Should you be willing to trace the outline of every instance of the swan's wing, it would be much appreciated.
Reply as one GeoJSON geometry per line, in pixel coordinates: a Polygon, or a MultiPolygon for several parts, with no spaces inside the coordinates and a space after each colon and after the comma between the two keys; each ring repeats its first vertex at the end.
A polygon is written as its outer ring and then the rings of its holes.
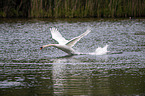
{"type": "Polygon", "coordinates": [[[72,47],[83,37],[87,35],[87,34],[91,32],[91,29],[87,29],[87,31],[82,34],[81,35],[74,38],[68,41],[68,43],[66,43],[67,46],[72,47]]]}
{"type": "Polygon", "coordinates": [[[52,38],[58,42],[60,44],[64,45],[69,41],[67,40],[63,37],[62,36],[59,31],[55,28],[50,28],[51,34],[52,34],[52,38]]]}

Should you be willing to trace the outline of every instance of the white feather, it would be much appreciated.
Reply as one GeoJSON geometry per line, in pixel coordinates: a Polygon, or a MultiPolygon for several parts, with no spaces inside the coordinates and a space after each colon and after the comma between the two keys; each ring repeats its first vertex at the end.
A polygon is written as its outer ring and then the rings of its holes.
{"type": "Polygon", "coordinates": [[[63,37],[62,36],[59,31],[55,28],[50,28],[51,34],[53,39],[56,40],[59,44],[64,45],[69,41],[67,40],[63,37]]]}

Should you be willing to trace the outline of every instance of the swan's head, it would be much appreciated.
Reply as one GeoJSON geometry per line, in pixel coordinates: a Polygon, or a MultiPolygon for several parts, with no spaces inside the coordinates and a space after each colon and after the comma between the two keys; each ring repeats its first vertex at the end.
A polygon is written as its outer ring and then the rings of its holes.
{"type": "Polygon", "coordinates": [[[40,47],[40,50],[44,49],[42,48],[44,47],[40,47]]]}

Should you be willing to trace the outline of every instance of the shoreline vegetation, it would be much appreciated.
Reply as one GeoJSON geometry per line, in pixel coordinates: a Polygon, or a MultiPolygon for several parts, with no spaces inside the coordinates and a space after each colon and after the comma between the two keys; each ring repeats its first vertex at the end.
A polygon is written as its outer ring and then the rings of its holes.
{"type": "Polygon", "coordinates": [[[145,17],[145,0],[4,0],[0,1],[0,17],[16,17],[35,18],[91,18],[118,18],[141,17],[145,17]]]}

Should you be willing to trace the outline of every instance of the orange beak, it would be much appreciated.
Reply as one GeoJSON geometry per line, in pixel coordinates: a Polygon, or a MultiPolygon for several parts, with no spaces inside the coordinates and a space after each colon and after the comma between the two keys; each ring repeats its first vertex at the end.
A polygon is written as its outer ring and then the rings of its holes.
{"type": "Polygon", "coordinates": [[[42,48],[44,47],[40,47],[40,50],[44,49],[42,48]]]}

